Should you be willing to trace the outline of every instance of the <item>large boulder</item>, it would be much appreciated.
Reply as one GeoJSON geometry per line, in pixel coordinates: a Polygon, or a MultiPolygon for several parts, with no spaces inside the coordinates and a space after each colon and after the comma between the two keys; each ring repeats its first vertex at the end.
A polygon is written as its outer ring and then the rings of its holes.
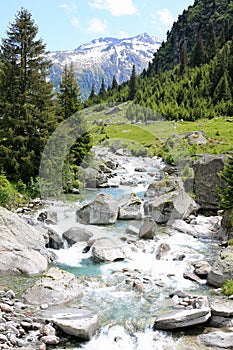
{"type": "Polygon", "coordinates": [[[85,168],[80,167],[79,175],[79,179],[85,183],[85,187],[88,188],[94,188],[94,189],[99,187],[105,183],[107,183],[107,178],[105,174],[104,173],[93,168],[85,168]]]}
{"type": "Polygon", "coordinates": [[[71,246],[76,243],[81,241],[88,242],[88,241],[93,235],[94,234],[83,225],[79,224],[79,225],[72,227],[65,231],[62,235],[63,239],[67,240],[68,246],[71,246]]]}
{"type": "Polygon", "coordinates": [[[179,188],[179,190],[166,194],[154,199],[151,205],[151,216],[155,221],[156,223],[161,224],[172,224],[174,220],[179,219],[185,219],[191,214],[195,207],[195,203],[191,197],[183,190],[179,188]]]}
{"type": "Polygon", "coordinates": [[[5,273],[14,274],[36,275],[42,273],[48,269],[49,254],[45,247],[46,242],[42,232],[26,223],[16,214],[0,206],[0,271],[5,273]]]}
{"type": "Polygon", "coordinates": [[[108,194],[99,194],[93,201],[85,205],[77,210],[76,213],[79,222],[84,224],[105,225],[112,224],[116,222],[118,215],[118,210],[119,210],[117,202],[112,195],[108,194]]]}
{"type": "Polygon", "coordinates": [[[86,340],[90,340],[99,328],[99,321],[98,316],[95,312],[87,310],[81,309],[77,309],[75,310],[70,310],[70,312],[54,314],[50,321],[61,329],[64,333],[86,340]]]}
{"type": "Polygon", "coordinates": [[[194,200],[184,191],[183,183],[181,178],[177,177],[177,178],[164,179],[160,181],[154,183],[149,186],[146,194],[150,199],[144,203],[144,209],[145,215],[150,215],[154,219],[156,223],[161,224],[172,223],[176,219],[183,219],[190,215],[196,206],[194,200]]]}
{"type": "Polygon", "coordinates": [[[159,181],[157,181],[150,183],[145,193],[145,197],[159,197],[165,194],[173,191],[178,189],[179,186],[176,179],[168,178],[166,178],[159,181]]]}
{"type": "Polygon", "coordinates": [[[218,186],[224,186],[224,183],[220,179],[218,175],[220,171],[222,171],[224,167],[225,161],[225,155],[204,155],[198,160],[193,164],[194,172],[194,186],[195,190],[196,200],[200,205],[203,210],[215,210],[215,211],[219,209],[219,204],[220,200],[218,186]]]}
{"type": "Polygon", "coordinates": [[[129,197],[125,197],[120,200],[119,207],[119,216],[118,218],[122,220],[139,219],[141,219],[142,215],[142,201],[136,194],[132,193],[129,197]]]}
{"type": "Polygon", "coordinates": [[[215,287],[220,287],[228,280],[229,280],[233,279],[233,246],[228,246],[228,247],[222,250],[214,263],[213,267],[212,268],[208,274],[207,280],[208,284],[209,284],[215,287]]]}
{"type": "Polygon", "coordinates": [[[122,241],[114,238],[103,237],[98,239],[94,242],[94,243],[92,247],[93,260],[96,262],[111,262],[119,260],[122,260],[126,258],[128,254],[128,248],[126,244],[122,241]]]}
{"type": "Polygon", "coordinates": [[[28,288],[26,292],[23,294],[22,298],[26,303],[36,305],[48,304],[49,305],[55,305],[64,304],[74,299],[82,297],[82,291],[77,277],[69,272],[63,270],[56,267],[51,267],[46,274],[42,275],[36,282],[35,284],[28,288]]]}

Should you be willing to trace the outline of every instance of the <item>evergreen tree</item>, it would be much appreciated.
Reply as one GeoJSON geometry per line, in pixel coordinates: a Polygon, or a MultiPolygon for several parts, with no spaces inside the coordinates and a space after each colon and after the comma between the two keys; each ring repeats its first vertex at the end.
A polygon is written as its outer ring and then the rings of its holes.
{"type": "Polygon", "coordinates": [[[92,86],[91,92],[89,98],[89,99],[93,99],[96,95],[95,94],[95,87],[93,83],[92,86]]]}
{"type": "Polygon", "coordinates": [[[17,180],[22,179],[26,184],[31,177],[35,177],[38,173],[40,161],[40,157],[46,142],[55,125],[53,110],[52,91],[52,85],[46,80],[49,74],[50,62],[45,58],[46,50],[46,46],[41,39],[37,39],[38,29],[30,13],[26,10],[22,8],[17,14],[13,23],[9,27],[6,38],[2,40],[0,48],[0,62],[1,66],[0,77],[0,113],[1,117],[0,122],[0,168],[5,172],[9,179],[17,180]]]}
{"type": "Polygon", "coordinates": [[[222,209],[233,209],[233,157],[229,157],[227,163],[224,168],[224,170],[220,173],[220,177],[221,179],[226,185],[221,188],[220,187],[221,195],[221,203],[220,205],[222,209]]]}
{"type": "Polygon", "coordinates": [[[79,113],[83,108],[83,103],[82,103],[78,84],[75,75],[73,64],[71,63],[69,67],[65,66],[63,72],[60,84],[60,91],[58,97],[60,108],[60,114],[63,120],[69,119],[67,122],[70,127],[70,132],[67,132],[65,138],[77,136],[76,140],[70,149],[68,154],[64,163],[63,172],[63,186],[66,191],[70,190],[73,186],[73,182],[77,177],[77,166],[81,164],[85,156],[89,151],[91,147],[91,136],[87,130],[85,121],[81,113],[79,113]]]}
{"type": "Polygon", "coordinates": [[[60,91],[58,95],[58,97],[60,108],[61,116],[65,119],[66,119],[76,112],[82,109],[83,105],[81,100],[81,96],[79,90],[79,88],[75,75],[73,64],[71,63],[69,67],[66,64],[65,66],[62,74],[62,78],[60,84],[60,91]]]}
{"type": "Polygon", "coordinates": [[[181,56],[180,63],[180,75],[184,75],[186,72],[187,74],[188,68],[187,51],[187,46],[185,42],[182,46],[181,56]]]}
{"type": "Polygon", "coordinates": [[[231,100],[231,92],[228,80],[228,76],[226,71],[225,71],[218,84],[215,90],[213,99],[215,103],[222,100],[226,102],[227,101],[231,100]]]}
{"type": "Polygon", "coordinates": [[[137,90],[137,78],[136,74],[135,65],[133,65],[131,76],[129,82],[129,91],[128,98],[129,100],[133,100],[136,94],[137,90]]]}
{"type": "Polygon", "coordinates": [[[118,83],[114,74],[112,81],[111,89],[114,90],[118,90],[118,83]]]}
{"type": "Polygon", "coordinates": [[[105,83],[104,78],[102,78],[101,85],[99,92],[98,96],[99,95],[101,97],[105,97],[106,95],[105,83]]]}
{"type": "Polygon", "coordinates": [[[202,38],[199,34],[198,37],[196,45],[194,47],[192,59],[192,65],[195,67],[197,67],[204,63],[205,63],[206,59],[206,54],[202,38]]]}

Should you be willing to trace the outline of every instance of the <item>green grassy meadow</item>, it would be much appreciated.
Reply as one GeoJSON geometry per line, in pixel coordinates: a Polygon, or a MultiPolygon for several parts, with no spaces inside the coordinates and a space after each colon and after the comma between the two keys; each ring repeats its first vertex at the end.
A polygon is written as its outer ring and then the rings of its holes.
{"type": "Polygon", "coordinates": [[[149,150],[151,155],[161,155],[164,143],[172,135],[180,135],[188,132],[203,131],[205,136],[208,141],[205,145],[200,145],[188,146],[190,154],[201,154],[208,153],[212,154],[233,153],[233,117],[221,117],[209,119],[200,119],[194,122],[182,121],[171,121],[161,120],[145,123],[141,122],[133,123],[125,117],[129,104],[124,103],[117,105],[119,111],[109,115],[108,111],[115,107],[111,105],[104,105],[92,107],[85,111],[85,118],[89,126],[89,129],[93,137],[93,145],[104,143],[108,145],[115,140],[121,140],[124,147],[133,143],[145,147],[149,150]]]}

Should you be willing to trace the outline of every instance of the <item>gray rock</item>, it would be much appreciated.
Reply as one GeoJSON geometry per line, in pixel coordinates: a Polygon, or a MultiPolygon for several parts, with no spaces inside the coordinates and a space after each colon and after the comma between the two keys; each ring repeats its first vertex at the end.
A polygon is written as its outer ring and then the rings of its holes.
{"type": "Polygon", "coordinates": [[[126,244],[120,240],[118,240],[113,238],[101,237],[103,238],[96,239],[92,247],[93,260],[96,262],[112,262],[118,260],[122,260],[126,258],[128,254],[127,253],[128,248],[126,244]]]}
{"type": "Polygon", "coordinates": [[[174,220],[179,219],[183,219],[189,216],[196,207],[196,204],[192,198],[184,191],[182,179],[178,178],[174,180],[163,180],[159,182],[160,186],[158,186],[158,195],[152,200],[147,201],[144,206],[144,210],[146,214],[151,216],[158,224],[171,224],[174,220]]]}
{"type": "Polygon", "coordinates": [[[172,224],[174,220],[187,218],[191,213],[195,207],[195,204],[192,198],[183,190],[179,190],[168,194],[166,194],[154,200],[152,204],[152,211],[151,215],[154,220],[159,224],[172,224]]]}
{"type": "Polygon", "coordinates": [[[193,262],[194,269],[194,273],[198,276],[202,278],[207,278],[207,276],[211,269],[211,265],[206,261],[199,261],[194,263],[193,262]]]}
{"type": "Polygon", "coordinates": [[[1,231],[0,240],[0,271],[5,273],[14,274],[36,275],[42,273],[47,270],[49,258],[49,255],[45,247],[46,243],[42,232],[27,224],[16,214],[0,206],[0,233],[1,231]]]}
{"type": "Polygon", "coordinates": [[[196,132],[188,133],[187,138],[189,145],[195,145],[193,144],[201,145],[205,145],[208,141],[204,135],[204,132],[202,131],[194,131],[196,132]]]}
{"type": "Polygon", "coordinates": [[[214,263],[213,267],[212,268],[208,274],[207,279],[208,284],[209,284],[215,287],[220,287],[228,280],[229,280],[233,279],[233,246],[228,246],[228,247],[222,250],[214,263]]]}
{"type": "Polygon", "coordinates": [[[167,193],[177,190],[179,186],[178,185],[177,181],[174,179],[166,178],[159,181],[154,182],[149,185],[145,193],[145,197],[159,197],[167,193]]]}
{"type": "Polygon", "coordinates": [[[139,229],[139,238],[146,239],[153,239],[155,235],[156,229],[156,224],[154,220],[151,218],[148,217],[144,218],[142,223],[139,229]]]}
{"type": "Polygon", "coordinates": [[[48,336],[44,336],[39,339],[44,343],[48,345],[56,345],[60,343],[60,341],[59,337],[58,337],[54,335],[46,335],[48,336]]]}
{"type": "Polygon", "coordinates": [[[67,334],[72,335],[78,338],[81,338],[86,340],[90,340],[100,327],[99,322],[97,314],[88,310],[78,309],[71,313],[65,313],[55,314],[52,319],[52,322],[60,328],[67,334]]]}
{"type": "Polygon", "coordinates": [[[223,183],[218,176],[219,172],[223,170],[225,162],[225,155],[205,155],[195,162],[193,166],[194,170],[194,186],[195,190],[196,200],[200,205],[202,209],[207,210],[218,210],[220,201],[219,192],[216,186],[223,186],[223,183]]]}
{"type": "Polygon", "coordinates": [[[137,235],[138,237],[139,233],[139,229],[136,227],[132,225],[129,225],[126,229],[126,233],[128,234],[137,235]]]}
{"type": "Polygon", "coordinates": [[[118,204],[114,197],[109,194],[99,194],[96,199],[77,210],[76,214],[78,219],[80,223],[89,224],[103,225],[112,224],[116,222],[118,215],[118,204]]]}
{"type": "Polygon", "coordinates": [[[34,285],[27,289],[27,291],[23,294],[22,298],[24,302],[30,304],[39,305],[47,303],[49,305],[57,305],[66,303],[74,299],[82,297],[82,291],[78,281],[77,277],[70,273],[55,267],[51,267],[46,274],[42,275],[36,282],[34,285]]]}
{"type": "Polygon", "coordinates": [[[67,240],[68,246],[72,246],[74,244],[78,242],[84,241],[87,242],[93,235],[94,234],[87,229],[86,229],[84,225],[79,224],[78,226],[72,227],[65,231],[62,235],[63,239],[67,240]]]}
{"type": "Polygon", "coordinates": [[[105,160],[107,161],[105,162],[107,167],[111,169],[111,170],[115,170],[118,166],[118,163],[115,161],[111,159],[107,159],[109,160],[105,160]]]}
{"type": "Polygon", "coordinates": [[[80,180],[85,183],[85,187],[88,188],[95,188],[93,189],[100,187],[100,185],[102,185],[107,182],[107,178],[106,175],[93,168],[81,168],[81,171],[80,180]]]}
{"type": "Polygon", "coordinates": [[[212,314],[209,324],[210,327],[220,328],[227,327],[232,327],[233,325],[233,318],[226,317],[220,316],[213,316],[212,314]]]}
{"type": "Polygon", "coordinates": [[[120,200],[119,205],[119,214],[118,219],[123,220],[137,219],[141,219],[142,215],[142,202],[140,198],[136,195],[133,192],[129,197],[125,197],[120,200]]]}
{"type": "Polygon", "coordinates": [[[230,331],[216,331],[205,334],[202,334],[197,337],[198,341],[206,346],[220,349],[232,349],[233,347],[233,332],[229,330],[230,331]]]}
{"type": "Polygon", "coordinates": [[[199,324],[205,323],[211,316],[210,308],[208,307],[204,307],[200,309],[196,309],[184,310],[180,311],[156,318],[153,328],[155,329],[166,330],[173,330],[178,328],[182,328],[192,326],[199,324]]]}
{"type": "Polygon", "coordinates": [[[210,305],[211,309],[212,315],[216,316],[229,317],[233,317],[233,300],[222,300],[220,301],[215,301],[210,305]]]}
{"type": "Polygon", "coordinates": [[[156,254],[156,259],[159,260],[166,255],[171,248],[169,245],[170,244],[165,243],[161,243],[157,249],[156,254]]]}
{"type": "Polygon", "coordinates": [[[47,247],[50,248],[58,250],[64,248],[64,242],[61,237],[59,233],[57,232],[55,228],[51,227],[49,227],[47,232],[48,234],[48,240],[47,247]]]}
{"type": "Polygon", "coordinates": [[[216,231],[214,231],[209,227],[204,225],[198,224],[190,224],[185,221],[180,219],[177,219],[173,221],[172,226],[175,229],[180,232],[191,235],[196,238],[212,239],[217,237],[217,235],[216,231]]]}
{"type": "Polygon", "coordinates": [[[195,282],[201,284],[203,283],[203,280],[195,274],[191,272],[184,272],[183,275],[184,278],[195,282]]]}
{"type": "Polygon", "coordinates": [[[104,164],[100,164],[99,167],[100,171],[104,173],[111,173],[111,169],[109,168],[108,167],[108,166],[104,164]]]}

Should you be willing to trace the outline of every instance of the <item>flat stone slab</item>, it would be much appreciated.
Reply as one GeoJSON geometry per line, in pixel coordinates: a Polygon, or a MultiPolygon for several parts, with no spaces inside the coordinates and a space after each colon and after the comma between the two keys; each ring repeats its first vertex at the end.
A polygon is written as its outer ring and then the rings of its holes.
{"type": "Polygon", "coordinates": [[[209,347],[213,347],[215,349],[232,349],[233,347],[233,332],[215,331],[216,332],[211,332],[206,334],[202,334],[197,337],[198,341],[203,344],[209,347]]]}
{"type": "Polygon", "coordinates": [[[87,340],[90,340],[100,327],[99,322],[98,315],[94,312],[87,310],[81,309],[77,309],[73,312],[67,313],[59,313],[52,316],[51,321],[61,329],[67,334],[80,338],[87,340]]]}
{"type": "Polygon", "coordinates": [[[51,267],[46,274],[42,275],[36,282],[36,283],[29,288],[22,296],[24,302],[35,305],[39,305],[43,304],[54,305],[64,304],[72,300],[77,298],[81,298],[83,294],[77,277],[70,273],[61,269],[55,267],[51,267]]]}
{"type": "Polygon", "coordinates": [[[221,302],[220,301],[216,301],[211,304],[211,310],[213,315],[218,316],[229,317],[233,317],[233,300],[225,300],[221,302]]]}
{"type": "Polygon", "coordinates": [[[153,328],[154,330],[158,329],[163,330],[170,330],[182,328],[191,326],[204,323],[211,317],[210,307],[204,307],[206,308],[196,309],[184,310],[173,313],[170,313],[163,316],[158,317],[155,321],[153,328]]]}

